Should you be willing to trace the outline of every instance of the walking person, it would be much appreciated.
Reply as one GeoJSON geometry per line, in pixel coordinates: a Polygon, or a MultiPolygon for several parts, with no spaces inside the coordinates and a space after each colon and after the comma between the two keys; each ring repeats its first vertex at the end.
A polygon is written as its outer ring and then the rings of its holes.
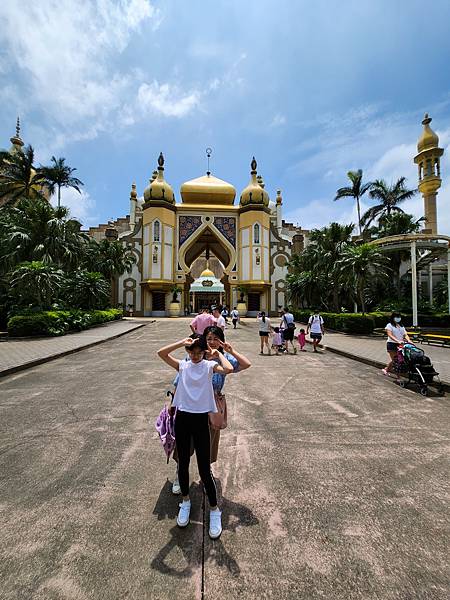
{"type": "Polygon", "coordinates": [[[193,333],[198,335],[202,335],[206,327],[215,324],[215,320],[213,316],[209,312],[207,306],[203,306],[200,313],[191,321],[190,326],[193,333]]]}
{"type": "Polygon", "coordinates": [[[175,421],[175,436],[178,453],[178,473],[182,496],[177,519],[177,525],[182,528],[189,524],[191,504],[189,496],[189,470],[191,437],[194,445],[199,473],[207,495],[210,506],[209,536],[215,540],[222,534],[221,513],[217,503],[217,492],[210,466],[210,451],[209,412],[217,413],[212,382],[213,373],[225,374],[232,372],[234,368],[220,351],[208,348],[204,336],[195,339],[187,338],[161,348],[158,352],[158,356],[171,367],[178,371],[179,378],[173,402],[177,410],[175,421]],[[184,346],[189,356],[189,361],[176,359],[171,352],[184,346]],[[207,350],[210,357],[219,360],[205,360],[207,350]]]}
{"type": "Polygon", "coordinates": [[[239,320],[239,312],[235,306],[231,312],[231,315],[233,327],[233,329],[236,329],[237,324],[239,320]]]}
{"type": "Polygon", "coordinates": [[[280,324],[280,328],[282,331],[282,336],[285,345],[286,353],[289,353],[289,342],[294,354],[297,354],[297,349],[294,344],[295,325],[295,321],[294,316],[286,306],[282,311],[282,314],[280,324]]]}
{"type": "Polygon", "coordinates": [[[320,342],[324,333],[324,322],[321,316],[317,310],[309,317],[306,334],[310,333],[310,337],[313,342],[313,351],[318,353],[317,346],[320,342]]]}
{"type": "MultiPolygon", "coordinates": [[[[382,369],[383,374],[388,376],[390,372],[392,372],[394,360],[396,356],[399,345],[405,342],[412,343],[407,333],[405,328],[401,323],[402,318],[400,313],[393,312],[388,323],[385,328],[388,337],[387,344],[387,350],[390,360],[384,369],[382,369]]],[[[398,373],[396,378],[399,378],[398,373]]]]}
{"type": "Polygon", "coordinates": [[[222,311],[221,310],[222,317],[224,317],[226,325],[227,323],[228,325],[228,320],[227,320],[229,315],[229,311],[227,305],[224,305],[222,311]]]}
{"type": "Polygon", "coordinates": [[[212,312],[215,322],[215,324],[223,330],[226,328],[226,321],[224,317],[222,316],[221,311],[221,307],[219,306],[213,306],[212,308],[212,312]]]}
{"type": "Polygon", "coordinates": [[[297,338],[298,344],[299,347],[301,352],[306,352],[305,348],[306,342],[306,338],[305,329],[301,328],[297,338]]]}
{"type": "MultiPolygon", "coordinates": [[[[233,373],[238,373],[250,367],[251,363],[245,356],[237,351],[230,344],[226,342],[224,332],[221,328],[214,325],[206,328],[204,334],[208,347],[213,351],[217,350],[222,352],[233,368],[233,373]]],[[[212,464],[217,461],[221,430],[212,427],[210,423],[210,463],[212,464]]],[[[214,373],[212,380],[215,400],[220,399],[224,400],[223,389],[226,379],[226,374],[214,373]]],[[[177,470],[172,487],[172,493],[176,495],[180,494],[181,490],[178,477],[178,468],[177,470]]],[[[173,455],[174,460],[178,463],[178,455],[176,446],[173,455]]],[[[174,386],[177,387],[179,376],[177,375],[174,381],[174,386]]],[[[194,450],[191,444],[191,456],[194,450]]],[[[205,356],[209,359],[209,353],[205,356]]],[[[218,360],[213,357],[212,360],[218,360]]]]}
{"type": "Polygon", "coordinates": [[[271,323],[270,318],[266,317],[265,311],[262,311],[257,318],[257,321],[259,326],[260,348],[260,354],[263,355],[264,353],[264,346],[267,346],[268,354],[271,355],[271,349],[269,343],[269,334],[271,330],[271,323]]]}

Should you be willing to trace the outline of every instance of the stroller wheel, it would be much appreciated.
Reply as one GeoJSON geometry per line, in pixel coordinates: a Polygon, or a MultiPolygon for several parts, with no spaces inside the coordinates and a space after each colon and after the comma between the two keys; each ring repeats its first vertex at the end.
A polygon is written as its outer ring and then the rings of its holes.
{"type": "Polygon", "coordinates": [[[421,386],[420,389],[420,394],[424,396],[427,396],[428,391],[427,386],[421,386]]]}
{"type": "Polygon", "coordinates": [[[439,395],[444,395],[444,387],[441,383],[438,387],[438,391],[437,389],[439,395]]]}
{"type": "Polygon", "coordinates": [[[407,388],[408,382],[404,380],[400,380],[399,382],[399,386],[402,388],[407,388]]]}

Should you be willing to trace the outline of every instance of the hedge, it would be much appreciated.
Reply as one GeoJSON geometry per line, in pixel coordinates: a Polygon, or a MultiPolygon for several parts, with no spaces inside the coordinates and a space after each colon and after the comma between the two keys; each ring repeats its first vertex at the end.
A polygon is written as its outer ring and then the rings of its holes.
{"type": "Polygon", "coordinates": [[[107,310],[95,310],[91,311],[73,310],[57,310],[15,315],[8,320],[7,326],[8,334],[13,337],[30,336],[52,336],[63,335],[70,331],[80,331],[99,324],[123,318],[123,311],[118,309],[109,309],[107,310]]]}
{"type": "MultiPolygon", "coordinates": [[[[388,312],[374,312],[363,315],[358,313],[339,313],[319,312],[325,321],[325,326],[331,329],[348,333],[357,333],[370,334],[375,329],[384,329],[392,313],[388,312]]],[[[445,313],[436,313],[431,315],[423,314],[418,314],[418,322],[421,327],[450,328],[450,315],[445,313]]],[[[298,310],[293,312],[295,319],[306,324],[313,311],[305,310],[298,310]]],[[[412,327],[412,315],[403,315],[402,323],[407,327],[412,327]]]]}

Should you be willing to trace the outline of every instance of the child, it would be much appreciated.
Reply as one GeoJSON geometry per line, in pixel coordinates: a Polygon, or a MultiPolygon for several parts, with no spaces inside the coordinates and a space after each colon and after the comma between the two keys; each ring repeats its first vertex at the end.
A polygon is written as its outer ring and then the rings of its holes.
{"type": "Polygon", "coordinates": [[[306,343],[306,337],[305,330],[302,328],[299,333],[298,335],[298,339],[297,339],[299,347],[301,352],[306,351],[304,348],[304,347],[306,343]]]}
{"type": "Polygon", "coordinates": [[[210,503],[210,517],[209,536],[213,539],[220,537],[222,531],[221,512],[217,505],[217,490],[210,468],[210,449],[209,412],[217,412],[212,382],[213,373],[227,374],[233,372],[233,367],[223,354],[208,347],[204,335],[194,339],[188,338],[164,347],[158,351],[158,356],[179,373],[179,378],[173,402],[177,410],[175,422],[175,436],[178,455],[178,474],[183,500],[179,505],[177,525],[182,528],[188,526],[191,506],[189,495],[189,480],[190,446],[192,437],[196,454],[199,473],[210,503]],[[190,361],[175,359],[170,352],[184,346],[190,361]],[[211,358],[220,360],[204,360],[207,349],[211,358]]]}
{"type": "Polygon", "coordinates": [[[272,346],[275,350],[275,351],[278,356],[280,352],[280,348],[284,348],[284,347],[279,327],[277,327],[273,328],[272,346]]]}

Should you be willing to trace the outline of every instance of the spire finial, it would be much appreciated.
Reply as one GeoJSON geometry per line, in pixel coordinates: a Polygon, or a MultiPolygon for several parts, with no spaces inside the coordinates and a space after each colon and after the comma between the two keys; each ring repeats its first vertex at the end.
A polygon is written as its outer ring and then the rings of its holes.
{"type": "Polygon", "coordinates": [[[208,178],[211,174],[210,167],[210,160],[212,153],[212,148],[208,147],[207,149],[206,147],[207,165],[207,174],[208,178]]]}
{"type": "Polygon", "coordinates": [[[255,157],[253,156],[251,163],[252,174],[256,174],[257,170],[257,163],[255,157]]]}
{"type": "Polygon", "coordinates": [[[422,122],[423,125],[429,125],[430,122],[431,124],[432,119],[427,112],[426,114],[425,112],[424,118],[422,122]]]}
{"type": "Polygon", "coordinates": [[[20,119],[18,115],[16,125],[16,137],[20,138],[20,119]]]}
{"type": "Polygon", "coordinates": [[[133,182],[131,188],[130,196],[131,198],[136,199],[137,197],[136,184],[137,183],[133,182]]]}
{"type": "Polygon", "coordinates": [[[163,169],[164,167],[164,161],[165,163],[164,157],[162,152],[160,152],[160,154],[158,158],[158,161],[159,169],[163,169]]]}

